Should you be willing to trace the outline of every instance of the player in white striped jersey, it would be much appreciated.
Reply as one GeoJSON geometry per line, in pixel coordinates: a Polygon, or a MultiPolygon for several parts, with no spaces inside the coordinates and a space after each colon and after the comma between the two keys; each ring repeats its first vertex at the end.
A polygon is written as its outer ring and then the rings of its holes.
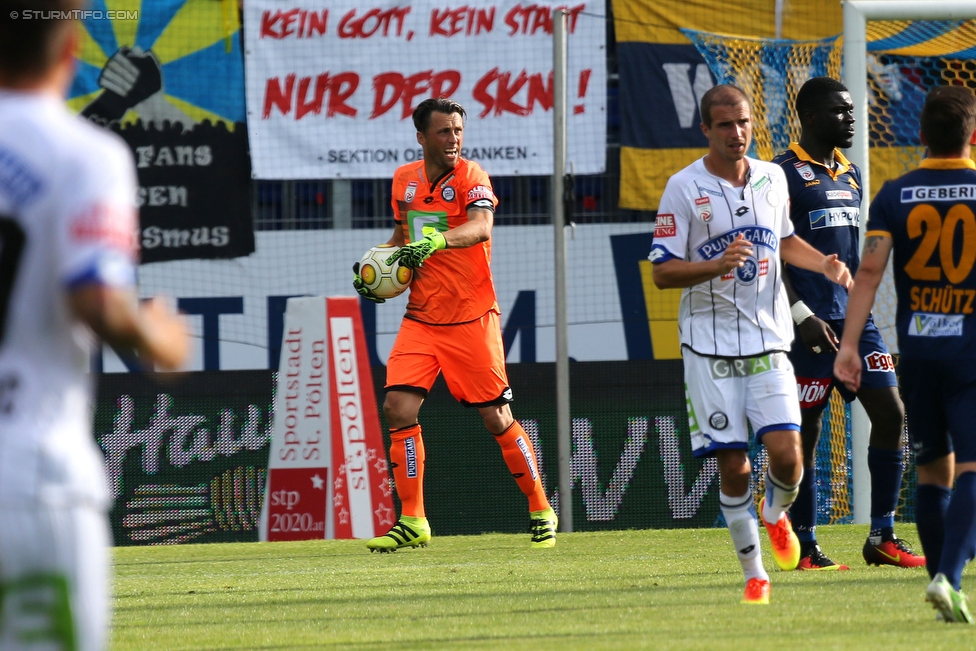
{"type": "Polygon", "coordinates": [[[0,648],[95,650],[105,648],[109,613],[107,490],[102,458],[92,435],[91,388],[87,370],[94,342],[92,331],[117,349],[130,351],[167,369],[182,365],[189,347],[183,320],[157,301],[140,308],[135,288],[136,239],[135,170],[131,154],[120,140],[72,115],[64,107],[64,92],[72,77],[79,38],[75,21],[64,19],[14,20],[28,8],[67,17],[81,6],[79,0],[0,0],[0,601],[0,648]]]}
{"type": "Polygon", "coordinates": [[[793,370],[786,356],[793,338],[792,320],[781,276],[781,257],[796,266],[822,273],[836,283],[850,285],[849,269],[833,255],[825,256],[794,235],[788,208],[788,192],[785,177],[780,167],[745,156],[751,141],[751,108],[743,90],[731,85],[719,85],[706,92],[701,101],[702,129],[709,142],[709,153],[669,179],[658,212],[651,255],[654,283],[661,288],[683,288],[679,311],[679,322],[693,451],[697,457],[716,456],[720,474],[720,504],[747,580],[743,603],[768,604],[771,584],[762,563],[750,482],[751,467],[748,455],[748,424],[767,451],[769,463],[765,479],[766,493],[760,503],[760,514],[770,537],[774,559],[781,569],[794,570],[799,560],[799,545],[786,513],[796,495],[802,474],[799,406],[793,370]]]}

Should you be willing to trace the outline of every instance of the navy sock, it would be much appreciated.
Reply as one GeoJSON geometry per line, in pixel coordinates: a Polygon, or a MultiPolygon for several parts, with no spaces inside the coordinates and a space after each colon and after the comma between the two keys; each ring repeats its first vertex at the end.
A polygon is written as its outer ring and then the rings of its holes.
{"type": "Polygon", "coordinates": [[[871,477],[871,530],[893,529],[895,512],[898,501],[903,469],[903,454],[901,450],[887,450],[868,446],[868,465],[871,477]]]}
{"type": "Polygon", "coordinates": [[[952,493],[950,489],[942,486],[931,484],[919,484],[916,489],[915,500],[915,516],[918,533],[922,548],[926,558],[926,565],[930,578],[934,578],[939,568],[945,534],[945,516],[952,493]]]}
{"type": "Polygon", "coordinates": [[[963,567],[976,555],[976,472],[966,472],[957,478],[955,489],[952,494],[945,517],[945,536],[939,568],[956,590],[960,590],[963,567]]]}
{"type": "Polygon", "coordinates": [[[801,542],[812,542],[816,540],[815,532],[817,520],[817,512],[816,508],[817,498],[816,475],[815,469],[804,469],[804,474],[799,485],[799,492],[789,512],[790,518],[794,531],[801,542]]]}

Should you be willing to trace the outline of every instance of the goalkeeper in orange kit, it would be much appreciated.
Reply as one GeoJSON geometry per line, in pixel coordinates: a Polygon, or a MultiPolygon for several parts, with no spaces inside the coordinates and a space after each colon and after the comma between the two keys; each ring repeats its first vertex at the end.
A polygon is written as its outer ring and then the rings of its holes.
{"type": "MultiPolygon", "coordinates": [[[[506,372],[499,311],[490,269],[491,235],[496,200],[488,176],[477,163],[461,158],[465,111],[461,105],[444,97],[422,101],[412,115],[424,160],[400,166],[394,174],[392,190],[395,230],[388,244],[403,247],[389,258],[415,270],[406,312],[387,363],[386,397],[383,408],[391,432],[390,461],[403,513],[389,532],[366,543],[371,551],[389,552],[404,547],[425,546],[431,537],[423,500],[424,446],[417,415],[438,374],[442,372],[451,394],[465,406],[476,407],[501,448],[505,462],[528,501],[532,548],[554,547],[557,518],[543,491],[532,443],[519,422],[514,419],[509,404],[513,398],[506,372]]],[[[365,299],[383,303],[364,286],[354,264],[354,287],[365,299]]]]}

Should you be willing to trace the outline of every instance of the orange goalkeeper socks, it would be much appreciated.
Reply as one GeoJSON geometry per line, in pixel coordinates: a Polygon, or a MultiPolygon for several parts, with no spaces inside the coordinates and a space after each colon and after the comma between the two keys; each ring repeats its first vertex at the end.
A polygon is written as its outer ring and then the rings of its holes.
{"type": "Polygon", "coordinates": [[[530,512],[540,511],[550,508],[541,480],[533,446],[526,432],[518,421],[514,421],[512,425],[501,434],[495,437],[501,448],[504,460],[522,492],[528,497],[530,512]]]}
{"type": "Polygon", "coordinates": [[[425,452],[419,423],[407,427],[390,431],[391,441],[390,456],[396,490],[402,506],[401,515],[416,517],[425,517],[423,483],[425,452]]]}

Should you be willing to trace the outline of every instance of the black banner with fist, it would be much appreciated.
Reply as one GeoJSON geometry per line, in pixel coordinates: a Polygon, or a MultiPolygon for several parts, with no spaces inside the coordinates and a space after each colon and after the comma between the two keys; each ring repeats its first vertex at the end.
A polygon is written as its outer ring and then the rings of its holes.
{"type": "MultiPolygon", "coordinates": [[[[251,254],[255,249],[250,204],[250,166],[247,131],[243,122],[198,117],[207,113],[166,93],[164,67],[152,50],[144,51],[137,46],[123,46],[110,56],[98,75],[97,82],[101,91],[81,112],[81,116],[115,131],[130,145],[136,160],[139,181],[140,239],[143,263],[184,259],[237,257],[251,254]]],[[[227,79],[203,80],[220,86],[227,79]]],[[[213,71],[200,70],[205,76],[213,71]]],[[[231,83],[235,91],[239,83],[231,83]]]]}

